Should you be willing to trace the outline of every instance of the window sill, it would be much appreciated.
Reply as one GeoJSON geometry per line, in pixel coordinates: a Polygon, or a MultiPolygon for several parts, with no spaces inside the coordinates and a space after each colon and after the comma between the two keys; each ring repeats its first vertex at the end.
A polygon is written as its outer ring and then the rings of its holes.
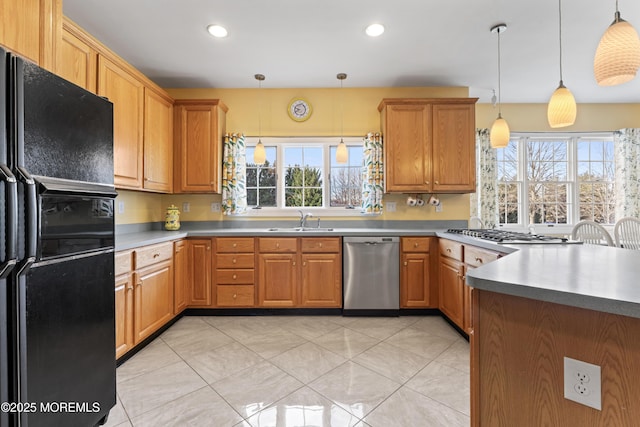
{"type": "MultiPolygon", "coordinates": [[[[254,209],[248,208],[246,213],[238,216],[247,217],[294,217],[299,218],[300,214],[298,210],[302,210],[305,213],[309,213],[314,216],[311,218],[334,217],[365,217],[376,216],[361,213],[359,207],[354,209],[338,208],[299,208],[301,209],[293,208],[266,208],[254,209]]],[[[313,224],[313,219],[309,221],[313,224]]]]}

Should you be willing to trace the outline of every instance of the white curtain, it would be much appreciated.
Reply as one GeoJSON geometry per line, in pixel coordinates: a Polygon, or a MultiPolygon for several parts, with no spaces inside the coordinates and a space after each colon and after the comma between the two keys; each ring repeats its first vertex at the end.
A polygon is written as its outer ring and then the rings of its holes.
{"type": "Polygon", "coordinates": [[[247,204],[246,179],[246,149],[244,135],[240,134],[226,134],[224,138],[223,151],[222,193],[222,209],[224,215],[237,215],[246,212],[247,204]]]}
{"type": "Polygon", "coordinates": [[[381,134],[369,132],[363,139],[363,149],[362,186],[362,197],[361,212],[367,214],[382,214],[383,210],[384,179],[383,164],[383,143],[381,134]]]}
{"type": "Polygon", "coordinates": [[[497,158],[495,149],[491,147],[489,136],[490,132],[489,129],[476,129],[476,193],[472,193],[470,199],[470,216],[481,218],[485,228],[493,228],[496,224],[498,216],[497,203],[498,199],[497,176],[497,158]]]}
{"type": "Polygon", "coordinates": [[[630,216],[640,218],[640,129],[636,128],[631,128],[627,129],[622,129],[614,132],[614,147],[616,167],[615,177],[616,189],[616,207],[615,214],[617,219],[630,216]]]}

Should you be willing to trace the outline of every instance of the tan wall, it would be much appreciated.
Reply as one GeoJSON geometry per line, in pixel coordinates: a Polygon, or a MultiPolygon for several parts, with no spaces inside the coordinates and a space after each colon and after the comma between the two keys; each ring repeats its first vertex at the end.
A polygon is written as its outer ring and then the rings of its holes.
{"type": "MultiPolygon", "coordinates": [[[[336,88],[319,89],[299,88],[273,89],[166,89],[176,99],[200,99],[204,98],[221,99],[229,108],[226,127],[229,132],[241,132],[249,136],[258,136],[258,116],[260,112],[262,136],[341,136],[341,107],[344,106],[344,136],[359,136],[371,131],[380,131],[380,119],[377,107],[382,98],[413,98],[468,97],[468,89],[463,87],[446,88],[432,87],[402,88],[336,88]],[[293,97],[302,97],[309,101],[313,108],[312,116],[305,122],[296,122],[290,119],[287,113],[287,106],[293,97]]],[[[220,201],[220,195],[159,195],[130,191],[120,191],[118,201],[125,201],[125,214],[116,214],[116,224],[141,223],[163,221],[166,207],[173,203],[181,209],[183,201],[191,203],[191,212],[181,214],[182,221],[235,220],[210,211],[210,203],[220,201]]],[[[571,131],[608,131],[626,127],[640,127],[640,104],[580,104],[578,108],[578,118],[575,125],[562,130],[571,131]]],[[[385,202],[393,201],[397,202],[397,211],[392,213],[387,212],[374,218],[382,220],[428,220],[469,219],[469,195],[440,195],[444,210],[437,214],[432,207],[408,208],[404,203],[406,195],[386,195],[385,202]]],[[[504,104],[502,108],[503,116],[508,120],[512,131],[551,131],[546,122],[546,104],[504,104]]],[[[476,126],[489,128],[497,115],[497,110],[489,104],[478,104],[476,108],[476,126]]],[[[358,219],[353,217],[346,217],[342,219],[358,219]]]]}

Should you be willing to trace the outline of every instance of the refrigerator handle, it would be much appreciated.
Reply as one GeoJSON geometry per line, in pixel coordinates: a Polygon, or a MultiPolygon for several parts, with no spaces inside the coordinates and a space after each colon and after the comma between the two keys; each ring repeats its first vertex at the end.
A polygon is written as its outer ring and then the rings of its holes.
{"type": "Polygon", "coordinates": [[[16,242],[17,236],[17,182],[15,177],[6,164],[0,164],[0,181],[5,183],[6,203],[6,260],[0,266],[0,278],[6,278],[16,264],[17,252],[16,242]]]}
{"type": "Polygon", "coordinates": [[[37,218],[38,212],[36,186],[34,179],[30,175],[24,168],[18,166],[17,170],[18,174],[18,180],[24,183],[25,189],[25,213],[26,217],[25,234],[25,256],[20,265],[18,274],[22,274],[30,265],[34,263],[36,258],[38,225],[37,218]]]}

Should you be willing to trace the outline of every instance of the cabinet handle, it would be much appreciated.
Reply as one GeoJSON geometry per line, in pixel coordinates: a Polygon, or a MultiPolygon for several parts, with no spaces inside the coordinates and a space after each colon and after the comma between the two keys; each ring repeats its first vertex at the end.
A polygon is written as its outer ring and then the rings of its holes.
{"type": "Polygon", "coordinates": [[[323,247],[323,243],[319,243],[319,247],[322,248],[323,247]]]}
{"type": "Polygon", "coordinates": [[[182,248],[180,247],[176,249],[175,253],[180,253],[180,252],[182,248]]]}
{"type": "Polygon", "coordinates": [[[418,242],[414,243],[414,247],[416,248],[420,245],[417,243],[418,242]]]}
{"type": "Polygon", "coordinates": [[[234,273],[232,277],[234,280],[237,279],[237,275],[235,274],[234,273]]]}
{"type": "Polygon", "coordinates": [[[296,266],[296,262],[294,260],[292,264],[294,266],[296,266]]]}
{"type": "Polygon", "coordinates": [[[302,262],[304,263],[301,265],[306,266],[306,262],[302,262]]]}
{"type": "Polygon", "coordinates": [[[431,183],[429,181],[425,180],[425,184],[429,185],[431,183]]]}
{"type": "Polygon", "coordinates": [[[155,253],[154,255],[153,253],[153,258],[157,258],[161,255],[159,253],[155,253]]]}
{"type": "Polygon", "coordinates": [[[462,278],[463,277],[461,273],[459,272],[457,272],[457,276],[458,278],[462,278]]]}
{"type": "Polygon", "coordinates": [[[475,260],[476,262],[483,263],[483,259],[479,257],[476,257],[475,260]]]}
{"type": "Polygon", "coordinates": [[[405,266],[409,265],[408,264],[406,261],[402,264],[405,266]]]}
{"type": "Polygon", "coordinates": [[[276,248],[280,248],[280,243],[276,243],[276,248]]]}
{"type": "Polygon", "coordinates": [[[235,265],[237,261],[234,257],[232,260],[233,265],[234,263],[235,265]]]}
{"type": "Polygon", "coordinates": [[[133,290],[133,285],[130,285],[126,287],[126,290],[129,291],[133,290]]]}
{"type": "Polygon", "coordinates": [[[237,298],[237,294],[235,292],[233,295],[233,299],[236,299],[237,298]]]}
{"type": "Polygon", "coordinates": [[[142,285],[143,283],[144,282],[140,281],[136,283],[137,288],[138,287],[142,285]]]}
{"type": "Polygon", "coordinates": [[[212,248],[209,246],[207,246],[206,249],[208,251],[212,248]]]}
{"type": "Polygon", "coordinates": [[[237,247],[237,243],[233,243],[232,247],[235,248],[237,247]]]}
{"type": "Polygon", "coordinates": [[[215,185],[215,182],[210,182],[210,185],[213,186],[215,185]]]}
{"type": "Polygon", "coordinates": [[[437,180],[433,182],[437,185],[439,185],[439,181],[438,182],[437,180]]]}
{"type": "Polygon", "coordinates": [[[449,248],[446,248],[446,252],[450,253],[453,251],[449,248]]]}

